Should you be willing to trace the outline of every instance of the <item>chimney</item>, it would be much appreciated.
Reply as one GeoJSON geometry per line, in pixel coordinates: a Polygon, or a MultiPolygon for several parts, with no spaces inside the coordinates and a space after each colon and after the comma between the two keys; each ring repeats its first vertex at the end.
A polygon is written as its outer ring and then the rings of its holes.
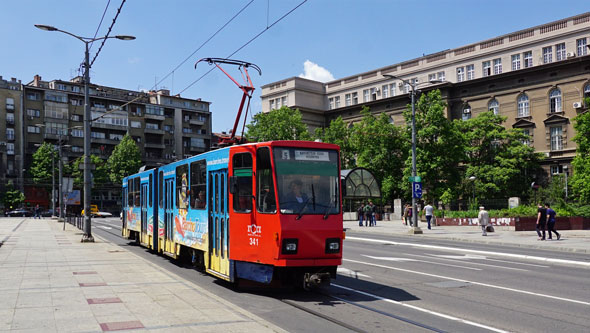
{"type": "Polygon", "coordinates": [[[40,86],[41,76],[37,75],[34,76],[33,86],[38,87],[40,86]]]}

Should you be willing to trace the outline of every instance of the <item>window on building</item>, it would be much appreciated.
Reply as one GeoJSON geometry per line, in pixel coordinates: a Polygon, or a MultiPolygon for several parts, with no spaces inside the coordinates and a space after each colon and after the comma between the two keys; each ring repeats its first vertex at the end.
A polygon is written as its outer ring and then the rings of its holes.
{"type": "Polygon", "coordinates": [[[333,98],[329,98],[329,108],[330,110],[334,109],[334,98],[332,97],[333,98]]]}
{"type": "Polygon", "coordinates": [[[373,101],[377,100],[377,88],[371,88],[370,91],[370,100],[373,101]]]}
{"type": "Polygon", "coordinates": [[[27,126],[27,132],[30,133],[38,133],[36,134],[40,133],[40,127],[34,126],[27,126]]]}
{"type": "Polygon", "coordinates": [[[14,124],[15,122],[15,120],[14,113],[6,113],[6,120],[7,124],[14,124]]]}
{"type": "Polygon", "coordinates": [[[334,104],[335,108],[339,108],[340,106],[340,96],[336,96],[335,98],[334,96],[334,104]]]}
{"type": "Polygon", "coordinates": [[[283,106],[287,106],[288,102],[287,104],[288,101],[286,96],[282,96],[284,97],[281,97],[281,105],[283,106]]]}
{"type": "Polygon", "coordinates": [[[462,112],[462,120],[467,120],[471,119],[471,107],[467,104],[466,103],[463,107],[462,112]]]}
{"type": "Polygon", "coordinates": [[[390,96],[392,97],[396,95],[396,88],[394,83],[390,84],[389,83],[390,96]]]}
{"type": "Polygon", "coordinates": [[[164,131],[168,132],[169,133],[173,133],[173,126],[169,125],[164,125],[164,131]]]}
{"type": "Polygon", "coordinates": [[[27,116],[32,117],[38,117],[36,118],[40,117],[40,110],[34,109],[27,109],[27,116]]]}
{"type": "Polygon", "coordinates": [[[491,62],[489,61],[486,61],[482,62],[482,72],[484,77],[492,75],[491,74],[491,62]]]}
{"type": "Polygon", "coordinates": [[[501,58],[498,58],[493,60],[494,68],[494,75],[501,74],[502,72],[502,65],[501,58]]]}
{"type": "Polygon", "coordinates": [[[142,126],[141,127],[141,122],[139,121],[131,121],[130,124],[131,127],[134,128],[141,128],[142,126]]]}
{"type": "Polygon", "coordinates": [[[79,146],[72,146],[71,148],[72,152],[79,153],[83,152],[83,147],[79,146]]]}
{"type": "Polygon", "coordinates": [[[551,175],[556,175],[563,174],[564,172],[564,166],[562,165],[551,165],[550,167],[550,171],[551,175]]]}
{"type": "Polygon", "coordinates": [[[193,133],[192,128],[189,128],[183,127],[183,133],[184,133],[188,134],[193,133]]]}
{"type": "Polygon", "coordinates": [[[488,110],[494,111],[492,112],[496,115],[500,114],[499,113],[499,103],[494,97],[488,104],[488,110]]]}
{"type": "Polygon", "coordinates": [[[522,139],[524,140],[520,141],[525,145],[530,145],[531,132],[532,131],[528,128],[522,130],[524,135],[527,137],[525,138],[522,139]]]}
{"type": "Polygon", "coordinates": [[[358,104],[358,94],[359,93],[355,92],[353,93],[352,94],[352,105],[354,105],[358,104]]]}
{"type": "Polygon", "coordinates": [[[106,134],[103,132],[101,132],[91,131],[91,138],[100,139],[104,139],[106,138],[106,134]]]}
{"type": "Polygon", "coordinates": [[[351,98],[351,94],[349,93],[350,94],[345,94],[345,106],[350,106],[352,102],[351,98]]]}
{"type": "Polygon", "coordinates": [[[513,71],[518,70],[521,68],[520,54],[516,54],[511,56],[512,68],[513,71]]]}
{"type": "Polygon", "coordinates": [[[274,99],[270,99],[272,100],[269,100],[269,109],[271,110],[275,109],[275,103],[274,99]]]}
{"type": "Polygon", "coordinates": [[[581,56],[587,55],[588,50],[587,49],[587,38],[576,39],[577,53],[578,54],[576,55],[581,56]]]}
{"type": "Polygon", "coordinates": [[[520,117],[530,116],[529,103],[529,99],[527,95],[526,94],[522,94],[518,97],[517,102],[517,116],[520,117]]]}
{"type": "Polygon", "coordinates": [[[79,93],[80,91],[80,87],[78,86],[72,86],[71,88],[72,92],[79,93]]]}
{"type": "Polygon", "coordinates": [[[370,91],[369,89],[365,89],[364,91],[363,89],[363,102],[365,103],[369,101],[369,97],[370,91]]]}
{"type": "Polygon", "coordinates": [[[437,74],[435,73],[431,74],[428,75],[428,80],[429,82],[437,79],[437,74]]]}
{"type": "Polygon", "coordinates": [[[190,138],[190,146],[193,147],[202,148],[206,148],[205,142],[204,139],[200,138],[190,138]]]}
{"type": "Polygon", "coordinates": [[[41,98],[41,97],[40,93],[36,92],[27,92],[26,94],[26,98],[29,100],[40,100],[41,98]]]}
{"type": "Polygon", "coordinates": [[[78,122],[82,121],[82,116],[80,115],[74,114],[70,116],[70,120],[78,122]]]}
{"type": "Polygon", "coordinates": [[[544,64],[553,62],[552,61],[552,46],[548,46],[550,47],[546,47],[542,48],[543,58],[543,62],[544,64]]]}
{"type": "Polygon", "coordinates": [[[562,126],[557,126],[555,127],[551,127],[550,130],[550,138],[551,144],[550,142],[551,149],[552,151],[561,150],[563,149],[562,126]]]}
{"type": "Polygon", "coordinates": [[[560,90],[556,88],[551,91],[549,95],[550,107],[550,112],[553,113],[557,112],[561,112],[561,107],[562,103],[561,96],[561,92],[560,90]]]}
{"type": "Polygon", "coordinates": [[[382,93],[382,98],[388,98],[389,96],[389,92],[388,85],[384,85],[381,87],[382,93]]]}
{"type": "Polygon", "coordinates": [[[67,86],[63,84],[59,83],[56,86],[58,87],[55,89],[60,90],[64,91],[67,90],[67,86]]]}
{"type": "Polygon", "coordinates": [[[10,141],[14,140],[15,138],[15,133],[14,128],[6,128],[6,139],[10,141]]]}
{"type": "Polygon", "coordinates": [[[111,133],[110,135],[109,133],[109,138],[110,140],[121,141],[123,139],[123,135],[121,134],[115,134],[111,133]]]}
{"type": "Polygon", "coordinates": [[[566,60],[566,47],[565,43],[561,43],[556,45],[556,61],[566,60]]]}
{"type": "Polygon", "coordinates": [[[12,98],[6,98],[6,109],[9,110],[14,110],[15,106],[14,103],[14,99],[12,98]]]}
{"type": "Polygon", "coordinates": [[[441,71],[437,73],[437,79],[441,81],[445,81],[446,80],[446,76],[445,71],[441,71]]]}
{"type": "Polygon", "coordinates": [[[465,80],[465,68],[463,67],[458,67],[456,68],[457,76],[457,82],[461,82],[465,80]]]}
{"type": "Polygon", "coordinates": [[[145,124],[145,128],[148,129],[150,129],[159,130],[159,125],[157,123],[153,123],[147,122],[145,124]]]}
{"type": "Polygon", "coordinates": [[[84,135],[84,131],[81,129],[72,129],[71,134],[71,136],[76,137],[83,137],[84,135]]]}
{"type": "Polygon", "coordinates": [[[14,155],[15,144],[13,143],[7,143],[7,144],[6,148],[7,147],[6,151],[7,155],[14,155]]]}
{"type": "Polygon", "coordinates": [[[532,51],[528,51],[523,53],[524,67],[524,68],[528,68],[533,66],[533,64],[532,51]]]}
{"type": "Polygon", "coordinates": [[[586,84],[584,88],[584,98],[590,98],[590,84],[586,84]]]}
{"type": "Polygon", "coordinates": [[[466,68],[467,76],[467,80],[471,80],[475,78],[475,75],[474,66],[472,63],[471,65],[467,65],[466,68]]]}

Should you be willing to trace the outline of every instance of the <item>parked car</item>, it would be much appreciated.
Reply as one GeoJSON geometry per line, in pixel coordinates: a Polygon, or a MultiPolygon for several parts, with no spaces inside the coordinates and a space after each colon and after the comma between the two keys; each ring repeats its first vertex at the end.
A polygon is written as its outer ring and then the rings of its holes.
{"type": "Polygon", "coordinates": [[[28,210],[23,208],[19,208],[11,211],[9,211],[5,214],[10,217],[16,217],[20,216],[25,217],[29,217],[33,215],[31,211],[28,210]]]}
{"type": "Polygon", "coordinates": [[[47,210],[46,210],[42,212],[41,211],[41,216],[44,217],[49,217],[54,216],[53,210],[51,209],[47,210]]]}
{"type": "Polygon", "coordinates": [[[99,211],[97,212],[92,214],[94,217],[101,218],[113,217],[113,214],[109,212],[105,212],[99,211]]]}

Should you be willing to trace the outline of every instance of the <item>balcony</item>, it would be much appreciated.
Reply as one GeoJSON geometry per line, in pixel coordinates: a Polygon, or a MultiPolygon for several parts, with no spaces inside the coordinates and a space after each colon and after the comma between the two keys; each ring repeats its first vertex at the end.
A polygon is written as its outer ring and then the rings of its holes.
{"type": "Polygon", "coordinates": [[[145,128],[144,131],[144,133],[154,134],[158,134],[161,135],[165,134],[165,131],[163,129],[159,129],[145,128]]]}
{"type": "Polygon", "coordinates": [[[116,145],[120,142],[119,140],[115,140],[104,138],[91,138],[91,143],[104,144],[112,145],[116,145]]]}
{"type": "Polygon", "coordinates": [[[205,122],[201,120],[197,119],[190,119],[189,123],[192,125],[197,125],[201,126],[205,124],[205,122]]]}
{"type": "Polygon", "coordinates": [[[146,142],[145,144],[144,142],[144,148],[148,148],[165,149],[166,147],[166,145],[161,143],[157,143],[151,142],[150,143],[146,142]]]}
{"type": "Polygon", "coordinates": [[[154,115],[156,114],[145,113],[144,115],[145,119],[149,119],[162,121],[166,118],[165,117],[164,115],[154,115]]]}
{"type": "Polygon", "coordinates": [[[63,141],[68,141],[69,137],[67,134],[60,134],[48,132],[45,132],[43,136],[45,138],[43,139],[48,139],[59,140],[61,136],[61,139],[63,141]]]}
{"type": "Polygon", "coordinates": [[[199,153],[204,152],[206,151],[206,147],[202,147],[192,146],[189,148],[190,152],[197,152],[199,153]]]}
{"type": "Polygon", "coordinates": [[[93,122],[91,126],[92,127],[94,128],[109,129],[123,130],[123,131],[127,130],[127,126],[125,125],[119,125],[94,122],[93,122]]]}

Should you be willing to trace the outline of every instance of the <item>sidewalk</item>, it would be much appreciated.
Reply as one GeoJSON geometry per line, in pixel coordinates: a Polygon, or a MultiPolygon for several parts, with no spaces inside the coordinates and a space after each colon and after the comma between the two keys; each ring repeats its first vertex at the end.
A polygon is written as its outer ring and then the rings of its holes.
{"type": "Polygon", "coordinates": [[[275,332],[283,330],[201,288],[196,285],[137,256],[124,248],[106,242],[95,236],[95,243],[80,243],[81,232],[69,224],[63,232],[62,224],[49,219],[15,218],[0,218],[0,313],[0,331],[57,332],[95,332],[134,329],[145,331],[178,332],[196,331],[201,332],[275,332]]]}
{"type": "Polygon", "coordinates": [[[344,221],[344,227],[349,231],[374,234],[404,236],[411,237],[415,239],[424,238],[431,238],[480,243],[494,244],[550,250],[561,251],[585,253],[590,253],[590,230],[557,230],[561,234],[561,238],[558,242],[554,236],[552,241],[538,241],[536,231],[522,231],[516,232],[514,227],[504,226],[494,226],[496,232],[490,233],[485,237],[481,235],[481,228],[478,226],[433,226],[431,230],[427,230],[427,222],[419,222],[418,225],[424,233],[420,235],[410,235],[408,232],[409,227],[404,225],[401,219],[392,221],[377,221],[377,226],[371,227],[360,227],[357,221],[344,221]]]}

